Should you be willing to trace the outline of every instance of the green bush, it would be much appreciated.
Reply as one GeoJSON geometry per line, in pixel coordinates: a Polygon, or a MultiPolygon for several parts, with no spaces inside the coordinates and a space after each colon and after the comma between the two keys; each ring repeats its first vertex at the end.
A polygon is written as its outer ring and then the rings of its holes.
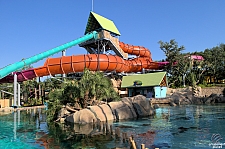
{"type": "Polygon", "coordinates": [[[52,91],[49,94],[49,99],[47,103],[48,103],[48,110],[46,111],[47,115],[47,121],[50,122],[51,122],[57,118],[58,111],[62,108],[62,105],[60,100],[63,98],[62,95],[62,89],[56,89],[52,91]]]}
{"type": "Polygon", "coordinates": [[[203,84],[199,84],[198,86],[202,88],[205,88],[207,86],[203,84]]]}

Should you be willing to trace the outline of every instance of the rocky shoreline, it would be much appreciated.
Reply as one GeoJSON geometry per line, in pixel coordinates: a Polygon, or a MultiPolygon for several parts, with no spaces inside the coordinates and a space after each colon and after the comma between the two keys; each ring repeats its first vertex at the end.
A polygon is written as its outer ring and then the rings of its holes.
{"type": "MultiPolygon", "coordinates": [[[[168,98],[162,99],[147,99],[144,95],[139,95],[132,97],[125,97],[121,99],[121,101],[105,103],[102,103],[98,105],[93,106],[89,106],[85,109],[82,109],[78,111],[73,109],[73,108],[68,106],[64,106],[58,113],[58,117],[57,121],[64,123],[65,122],[69,122],[77,124],[82,124],[102,122],[117,121],[122,120],[133,119],[150,116],[155,114],[155,109],[159,108],[161,104],[168,104],[172,106],[186,105],[197,104],[195,105],[204,104],[225,103],[225,97],[221,94],[212,94],[208,96],[201,94],[201,88],[198,88],[194,93],[191,87],[175,90],[170,89],[168,98]]],[[[39,106],[25,107],[14,108],[12,107],[4,108],[0,108],[1,114],[8,113],[19,110],[24,110],[41,108],[45,108],[44,104],[39,106]]]]}
{"type": "Polygon", "coordinates": [[[193,93],[192,87],[188,87],[181,90],[170,90],[170,94],[167,98],[163,99],[147,99],[144,95],[139,95],[132,97],[125,97],[120,100],[122,101],[115,102],[111,102],[94,106],[90,106],[85,109],[80,110],[76,112],[65,106],[59,111],[57,121],[63,122],[68,122],[82,124],[100,122],[116,121],[150,116],[155,114],[155,109],[159,108],[161,104],[168,104],[172,106],[186,105],[197,104],[195,105],[204,104],[225,103],[225,97],[221,94],[212,94],[206,97],[206,96],[201,94],[201,88],[197,88],[193,93]]]}
{"type": "Polygon", "coordinates": [[[225,103],[225,97],[221,94],[216,94],[212,93],[210,96],[201,94],[201,89],[200,87],[198,88],[193,92],[192,88],[190,87],[187,88],[182,90],[183,91],[178,91],[172,92],[170,96],[168,98],[170,102],[169,103],[171,106],[184,105],[197,104],[195,105],[204,104],[208,104],[221,103],[225,103]]]}

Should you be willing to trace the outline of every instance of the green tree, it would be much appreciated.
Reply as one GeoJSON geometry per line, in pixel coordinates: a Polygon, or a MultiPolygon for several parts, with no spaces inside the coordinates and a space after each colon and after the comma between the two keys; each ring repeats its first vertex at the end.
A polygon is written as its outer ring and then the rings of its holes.
{"type": "Polygon", "coordinates": [[[76,107],[80,107],[81,105],[79,98],[80,98],[80,89],[78,85],[78,81],[74,80],[73,81],[69,81],[66,83],[62,94],[63,94],[62,102],[60,102],[64,105],[67,105],[65,104],[69,103],[75,106],[76,107]]]}
{"type": "Polygon", "coordinates": [[[22,82],[21,87],[21,91],[23,98],[24,102],[28,104],[32,103],[31,102],[31,99],[32,101],[35,97],[35,89],[38,85],[37,81],[34,79],[33,80],[29,80],[22,82]]]}
{"type": "Polygon", "coordinates": [[[62,81],[56,78],[48,78],[46,79],[45,79],[43,83],[46,90],[57,89],[61,88],[65,81],[62,81]]]}
{"type": "Polygon", "coordinates": [[[169,86],[174,85],[172,86],[179,87],[181,86],[185,76],[188,71],[187,70],[189,67],[189,63],[187,63],[188,59],[184,57],[181,52],[186,48],[183,46],[178,46],[178,43],[173,39],[169,41],[171,42],[165,42],[161,41],[157,42],[160,44],[160,48],[164,53],[166,57],[166,61],[170,62],[169,63],[169,64],[165,66],[165,71],[167,72],[169,80],[169,86]]]}
{"type": "Polygon", "coordinates": [[[47,115],[47,120],[48,122],[52,122],[53,120],[57,119],[57,116],[58,112],[62,107],[62,102],[64,98],[62,94],[63,92],[63,90],[61,89],[53,89],[55,90],[51,90],[51,91],[48,96],[49,96],[48,105],[48,110],[46,111],[47,115]]]}
{"type": "Polygon", "coordinates": [[[88,101],[90,105],[91,104],[96,100],[101,100],[105,99],[114,98],[118,99],[118,95],[113,88],[111,81],[110,82],[109,78],[104,77],[104,74],[101,72],[92,72],[87,69],[85,69],[82,77],[78,84],[80,91],[80,97],[82,101],[82,107],[84,108],[88,105],[88,101]]]}
{"type": "Polygon", "coordinates": [[[49,121],[56,119],[56,114],[61,107],[68,104],[73,106],[81,108],[85,108],[89,105],[95,105],[98,101],[111,99],[118,100],[119,96],[114,89],[112,85],[112,83],[109,78],[104,76],[105,75],[101,72],[94,72],[90,71],[87,69],[85,69],[82,78],[79,80],[67,81],[61,85],[61,88],[50,89],[47,114],[48,114],[49,121]]]}
{"type": "Polygon", "coordinates": [[[224,78],[225,66],[225,46],[224,44],[220,44],[219,46],[214,47],[210,49],[206,49],[203,53],[203,55],[205,59],[205,64],[204,68],[206,69],[206,75],[213,77],[216,81],[216,83],[218,79],[222,79],[224,78]]]}

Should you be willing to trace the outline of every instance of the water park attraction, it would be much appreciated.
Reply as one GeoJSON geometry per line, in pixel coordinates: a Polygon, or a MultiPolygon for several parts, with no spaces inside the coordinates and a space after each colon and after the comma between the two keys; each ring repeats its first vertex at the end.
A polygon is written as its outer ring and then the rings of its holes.
{"type": "Polygon", "coordinates": [[[164,63],[156,62],[152,61],[151,52],[147,48],[140,46],[135,46],[123,43],[117,38],[121,35],[114,22],[93,12],[90,12],[84,36],[72,41],[57,47],[41,53],[31,57],[7,66],[1,69],[0,70],[0,83],[13,82],[16,73],[18,83],[24,81],[38,77],[49,76],[47,75],[66,74],[71,73],[82,72],[86,68],[92,71],[115,72],[122,72],[127,73],[136,72],[140,72],[144,69],[149,69],[155,70],[160,68],[164,63]],[[48,58],[48,57],[65,50],[76,45],[85,48],[90,54],[82,55],[64,56],[56,58],[48,58]],[[17,71],[24,67],[32,64],[45,58],[47,58],[43,66],[21,71],[17,71]],[[114,50],[115,55],[105,54],[110,50],[114,50]],[[128,54],[132,55],[136,55],[136,58],[128,59],[128,54]]]}

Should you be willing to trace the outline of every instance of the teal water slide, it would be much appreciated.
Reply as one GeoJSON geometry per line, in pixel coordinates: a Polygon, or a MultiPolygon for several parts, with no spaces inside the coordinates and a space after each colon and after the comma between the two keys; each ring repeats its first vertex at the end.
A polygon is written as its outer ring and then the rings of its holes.
{"type": "Polygon", "coordinates": [[[24,67],[39,61],[43,59],[53,55],[57,53],[67,49],[71,47],[79,44],[88,40],[93,39],[97,39],[98,37],[98,33],[95,31],[92,32],[87,34],[82,37],[67,43],[57,47],[41,53],[31,57],[23,60],[19,62],[14,63],[5,67],[1,69],[0,70],[0,79],[4,78],[6,76],[24,67]]]}

